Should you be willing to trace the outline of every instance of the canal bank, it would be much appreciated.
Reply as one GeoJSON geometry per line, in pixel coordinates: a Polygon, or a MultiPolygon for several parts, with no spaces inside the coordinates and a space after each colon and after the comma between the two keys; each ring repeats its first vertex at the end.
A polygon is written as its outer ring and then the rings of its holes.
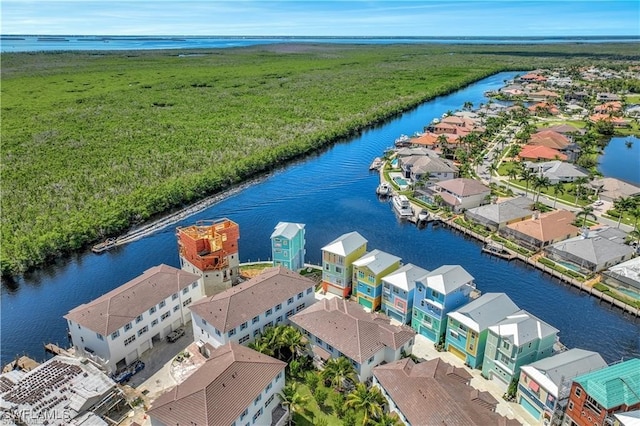
{"type": "Polygon", "coordinates": [[[477,104],[488,101],[482,96],[485,91],[498,88],[516,73],[500,73],[447,96],[437,98],[384,124],[364,130],[360,135],[274,172],[262,181],[227,197],[197,213],[155,233],[99,255],[88,252],[56,263],[50,267],[23,277],[13,284],[2,286],[2,309],[0,313],[2,365],[25,352],[40,361],[45,356],[42,344],[50,342],[65,346],[67,326],[62,316],[74,307],[87,302],[138,276],[145,270],[161,263],[180,267],[174,226],[186,226],[198,220],[228,217],[240,225],[239,253],[241,262],[271,257],[270,235],[278,221],[306,223],[307,263],[321,264],[321,247],[345,232],[358,231],[367,239],[369,249],[377,248],[401,257],[404,263],[413,263],[431,271],[444,264],[460,264],[475,277],[478,288],[483,292],[506,292],[515,303],[561,330],[561,340],[567,346],[599,351],[609,363],[621,358],[640,357],[640,322],[570,286],[559,286],[550,276],[518,262],[508,262],[483,255],[479,241],[463,238],[442,227],[419,228],[396,219],[388,202],[380,201],[375,193],[379,175],[368,171],[369,164],[401,134],[412,134],[420,130],[434,117],[458,108],[467,101],[477,104]]]}

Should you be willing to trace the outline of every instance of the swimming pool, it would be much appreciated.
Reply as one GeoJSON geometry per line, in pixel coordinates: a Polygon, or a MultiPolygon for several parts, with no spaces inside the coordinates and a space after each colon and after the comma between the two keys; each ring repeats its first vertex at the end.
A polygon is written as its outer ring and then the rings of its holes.
{"type": "Polygon", "coordinates": [[[619,287],[615,287],[615,290],[631,298],[638,300],[640,300],[640,293],[637,292],[626,288],[619,287]]]}
{"type": "Polygon", "coordinates": [[[408,182],[403,178],[398,176],[396,176],[392,178],[395,183],[399,186],[401,187],[406,186],[404,187],[408,186],[408,182]]]}
{"type": "Polygon", "coordinates": [[[579,273],[582,273],[580,267],[571,263],[562,261],[554,261],[558,264],[566,268],[579,273]]]}

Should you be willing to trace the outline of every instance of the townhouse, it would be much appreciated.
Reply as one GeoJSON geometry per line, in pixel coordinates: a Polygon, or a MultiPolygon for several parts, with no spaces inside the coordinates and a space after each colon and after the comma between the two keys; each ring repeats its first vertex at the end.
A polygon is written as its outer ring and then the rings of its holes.
{"type": "Polygon", "coordinates": [[[315,283],[299,274],[280,266],[268,269],[247,281],[213,296],[201,300],[191,306],[193,320],[192,323],[194,339],[218,347],[230,342],[245,344],[251,343],[265,328],[280,324],[288,324],[291,316],[315,303],[314,287],[315,283]]]}
{"type": "Polygon", "coordinates": [[[401,258],[379,250],[375,249],[359,258],[353,262],[353,295],[359,304],[373,311],[377,310],[381,306],[382,294],[382,277],[394,271],[400,267],[401,258]]]}
{"type": "Polygon", "coordinates": [[[426,275],[429,271],[415,265],[409,263],[382,278],[382,302],[381,311],[388,316],[404,324],[410,324],[412,316],[416,281],[426,275]]]}
{"type": "Polygon", "coordinates": [[[342,297],[346,297],[351,294],[353,269],[352,263],[366,252],[367,246],[367,241],[363,236],[356,232],[351,232],[342,235],[322,248],[322,263],[323,267],[322,278],[322,287],[324,292],[330,292],[338,295],[342,297]]]}
{"type": "Polygon", "coordinates": [[[67,321],[73,345],[77,352],[98,362],[109,372],[114,372],[130,364],[174,330],[188,323],[191,319],[190,306],[205,297],[203,281],[201,276],[162,264],[146,270],[143,274],[92,301],[70,310],[64,317],[67,321]]]}
{"type": "Polygon", "coordinates": [[[305,225],[297,223],[279,222],[276,226],[271,236],[273,267],[282,266],[294,271],[304,268],[306,251],[305,246],[305,225]]]}

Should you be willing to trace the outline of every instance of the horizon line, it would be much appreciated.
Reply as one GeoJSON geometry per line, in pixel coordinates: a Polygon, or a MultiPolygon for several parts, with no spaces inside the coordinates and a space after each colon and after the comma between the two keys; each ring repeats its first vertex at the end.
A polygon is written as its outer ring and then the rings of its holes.
{"type": "Polygon", "coordinates": [[[338,39],[342,38],[353,39],[397,39],[401,38],[408,39],[502,39],[506,38],[511,39],[533,39],[556,38],[560,39],[583,38],[635,38],[640,40],[640,35],[635,34],[623,35],[531,35],[527,36],[520,35],[516,36],[502,35],[480,35],[476,36],[472,35],[442,36],[407,36],[399,35],[395,36],[357,35],[334,35],[330,36],[324,35],[214,35],[216,34],[204,35],[174,34],[16,34],[10,33],[4,34],[0,33],[0,37],[50,37],[54,38],[73,37],[133,37],[137,38],[160,37],[174,38],[177,37],[200,38],[315,38],[338,39]]]}

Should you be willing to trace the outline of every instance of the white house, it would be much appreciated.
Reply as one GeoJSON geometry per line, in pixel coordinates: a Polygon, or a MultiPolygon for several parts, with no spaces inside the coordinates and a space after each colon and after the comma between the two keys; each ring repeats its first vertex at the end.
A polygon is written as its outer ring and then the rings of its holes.
{"type": "Polygon", "coordinates": [[[487,199],[491,192],[490,188],[473,179],[463,178],[457,178],[436,183],[431,189],[442,197],[444,203],[450,207],[455,211],[458,212],[477,207],[484,204],[489,204],[487,199]]]}
{"type": "Polygon", "coordinates": [[[321,364],[328,359],[343,356],[350,360],[356,370],[360,381],[364,381],[372,377],[372,370],[375,366],[401,359],[402,353],[411,354],[414,342],[415,332],[408,326],[396,326],[390,324],[390,318],[384,315],[366,312],[363,307],[356,303],[337,298],[323,300],[297,314],[291,318],[291,322],[303,332],[308,338],[316,363],[321,364]]]}
{"type": "Polygon", "coordinates": [[[245,344],[252,342],[266,327],[289,323],[289,317],[315,303],[314,282],[298,273],[281,266],[268,269],[250,280],[196,303],[191,307],[194,338],[210,344],[215,348],[230,342],[245,344]]]}
{"type": "Polygon", "coordinates": [[[138,277],[90,302],[74,308],[63,317],[67,320],[73,345],[79,353],[100,362],[109,371],[113,372],[131,363],[140,357],[142,353],[152,348],[155,342],[165,338],[170,332],[189,322],[191,318],[189,306],[204,297],[204,287],[201,276],[162,264],[151,268],[138,277]]]}
{"type": "Polygon", "coordinates": [[[286,410],[282,409],[277,394],[282,391],[285,384],[285,371],[286,363],[234,343],[230,343],[212,351],[207,361],[183,382],[157,398],[148,412],[152,426],[187,425],[272,425],[280,426],[286,422],[286,410]]]}

